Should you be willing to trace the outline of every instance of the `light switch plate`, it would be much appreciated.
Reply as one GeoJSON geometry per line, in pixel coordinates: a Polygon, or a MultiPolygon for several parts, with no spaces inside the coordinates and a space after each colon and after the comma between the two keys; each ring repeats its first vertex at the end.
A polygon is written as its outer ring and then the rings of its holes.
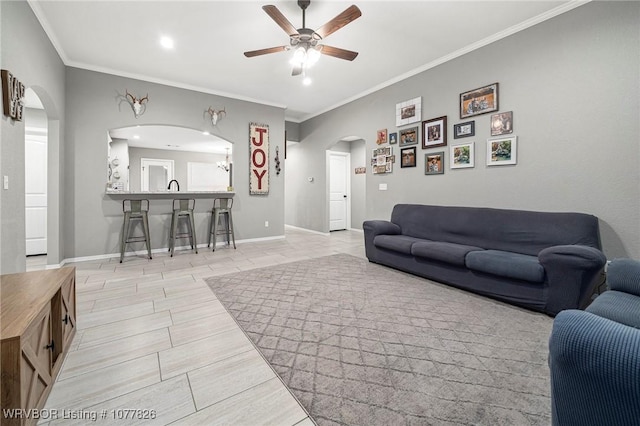
{"type": "Polygon", "coordinates": [[[388,190],[387,189],[387,184],[385,183],[380,183],[379,186],[379,190],[384,191],[388,190]]]}
{"type": "Polygon", "coordinates": [[[3,188],[6,190],[10,189],[9,188],[9,177],[5,175],[3,179],[3,188]]]}

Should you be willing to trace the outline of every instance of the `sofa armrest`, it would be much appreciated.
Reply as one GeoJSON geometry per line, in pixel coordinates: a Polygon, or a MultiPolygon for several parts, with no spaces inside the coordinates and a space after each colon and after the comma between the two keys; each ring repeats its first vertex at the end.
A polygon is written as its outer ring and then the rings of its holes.
{"type": "Polygon", "coordinates": [[[365,242],[365,253],[370,262],[378,262],[378,251],[374,245],[374,238],[378,235],[397,235],[401,234],[401,229],[398,225],[386,220],[368,220],[363,222],[363,227],[365,242]]]}
{"type": "Polygon", "coordinates": [[[397,235],[401,234],[401,230],[399,226],[389,221],[383,220],[369,220],[363,222],[363,229],[366,234],[368,232],[374,235],[397,235]]]}
{"type": "Polygon", "coordinates": [[[565,309],[582,309],[588,304],[598,278],[606,262],[606,258],[601,251],[593,247],[578,245],[560,245],[543,249],[538,255],[538,260],[545,270],[549,293],[545,310],[549,314],[554,315],[565,309]]]}
{"type": "Polygon", "coordinates": [[[554,321],[549,343],[549,362],[551,382],[552,414],[552,425],[628,425],[637,424],[640,414],[640,360],[637,352],[640,347],[640,330],[626,326],[584,311],[568,310],[558,314],[554,321]]]}
{"type": "Polygon", "coordinates": [[[607,282],[610,289],[628,293],[633,295],[640,296],[640,262],[630,259],[615,259],[608,265],[607,272],[607,282]]]}

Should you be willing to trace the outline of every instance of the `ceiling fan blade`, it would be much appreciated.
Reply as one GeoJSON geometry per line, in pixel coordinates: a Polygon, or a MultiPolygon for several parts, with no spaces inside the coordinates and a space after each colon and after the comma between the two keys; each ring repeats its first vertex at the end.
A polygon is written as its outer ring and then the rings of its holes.
{"type": "Polygon", "coordinates": [[[315,32],[322,38],[324,38],[338,30],[351,22],[361,16],[361,11],[356,5],[352,5],[344,11],[328,22],[319,28],[315,32]]]}
{"type": "Polygon", "coordinates": [[[302,65],[294,65],[293,69],[292,70],[292,76],[296,76],[302,74],[303,70],[303,69],[302,65]]]}
{"type": "Polygon", "coordinates": [[[266,5],[261,8],[290,36],[298,34],[297,30],[290,22],[279,10],[275,5],[266,5]]]}
{"type": "Polygon", "coordinates": [[[345,60],[352,61],[358,56],[358,52],[348,50],[326,45],[322,45],[322,50],[321,48],[320,53],[330,56],[345,60]]]}
{"type": "Polygon", "coordinates": [[[280,52],[283,51],[289,50],[289,46],[280,46],[278,47],[274,47],[256,50],[252,51],[244,52],[245,57],[253,57],[267,54],[280,52]]]}

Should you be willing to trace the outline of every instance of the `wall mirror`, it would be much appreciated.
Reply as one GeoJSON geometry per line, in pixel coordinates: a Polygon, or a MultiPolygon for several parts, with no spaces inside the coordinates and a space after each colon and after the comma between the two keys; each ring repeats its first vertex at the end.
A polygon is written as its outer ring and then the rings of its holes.
{"type": "Polygon", "coordinates": [[[219,137],[190,128],[166,125],[141,125],[108,130],[107,189],[137,192],[152,192],[167,191],[172,180],[178,181],[172,184],[171,190],[190,191],[225,191],[231,186],[233,169],[232,164],[233,144],[219,137]]]}

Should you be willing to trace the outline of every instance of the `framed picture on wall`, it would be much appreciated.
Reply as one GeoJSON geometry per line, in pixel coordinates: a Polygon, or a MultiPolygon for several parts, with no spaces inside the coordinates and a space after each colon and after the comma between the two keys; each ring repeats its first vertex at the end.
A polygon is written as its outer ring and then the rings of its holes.
{"type": "Polygon", "coordinates": [[[469,168],[474,168],[474,142],[469,142],[469,143],[454,145],[450,147],[450,169],[469,168]]]}
{"type": "Polygon", "coordinates": [[[404,146],[413,145],[418,143],[418,126],[405,129],[401,129],[399,132],[399,145],[404,146]]]}
{"type": "Polygon", "coordinates": [[[465,92],[460,94],[460,118],[463,119],[469,117],[496,111],[498,110],[498,83],[494,83],[492,84],[465,92]]]}
{"type": "Polygon", "coordinates": [[[416,167],[416,147],[411,147],[409,148],[405,148],[401,149],[401,168],[410,167],[416,167]]]}
{"type": "Polygon", "coordinates": [[[377,138],[376,143],[379,145],[386,143],[387,143],[387,129],[382,129],[377,131],[377,138]]]}
{"type": "Polygon", "coordinates": [[[499,113],[491,115],[491,136],[497,136],[505,134],[509,134],[513,132],[513,111],[499,113]]]}
{"type": "Polygon", "coordinates": [[[498,139],[491,139],[487,140],[487,166],[513,165],[517,164],[517,137],[513,136],[513,137],[498,139]]]}
{"type": "Polygon", "coordinates": [[[418,97],[402,102],[396,104],[396,126],[399,127],[416,122],[420,122],[422,120],[421,109],[421,97],[418,97]]]}
{"type": "Polygon", "coordinates": [[[444,172],[444,151],[439,152],[435,152],[430,154],[425,154],[425,175],[441,174],[445,173],[444,172]]]}
{"type": "Polygon", "coordinates": [[[443,116],[422,122],[422,148],[424,149],[445,146],[447,143],[447,117],[443,116]]]}
{"type": "Polygon", "coordinates": [[[461,123],[454,125],[453,130],[454,128],[454,139],[469,137],[475,135],[475,121],[469,121],[467,122],[461,123]]]}
{"type": "Polygon", "coordinates": [[[396,144],[397,142],[397,132],[394,132],[389,134],[389,144],[396,144]]]}

